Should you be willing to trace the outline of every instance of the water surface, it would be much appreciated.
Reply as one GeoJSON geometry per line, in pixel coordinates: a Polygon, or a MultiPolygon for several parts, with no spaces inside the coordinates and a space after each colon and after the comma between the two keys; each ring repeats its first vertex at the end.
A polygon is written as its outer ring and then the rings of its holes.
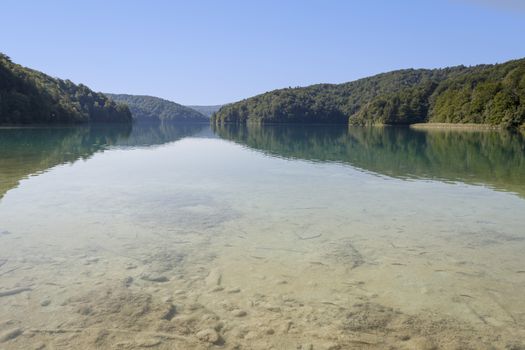
{"type": "Polygon", "coordinates": [[[0,129],[0,333],[7,334],[0,346],[10,349],[43,348],[57,349],[86,348],[156,349],[189,348],[266,349],[429,348],[516,348],[525,342],[525,143],[523,136],[506,132],[442,130],[422,131],[403,128],[347,128],[323,126],[222,126],[148,125],[65,128],[0,129]]]}

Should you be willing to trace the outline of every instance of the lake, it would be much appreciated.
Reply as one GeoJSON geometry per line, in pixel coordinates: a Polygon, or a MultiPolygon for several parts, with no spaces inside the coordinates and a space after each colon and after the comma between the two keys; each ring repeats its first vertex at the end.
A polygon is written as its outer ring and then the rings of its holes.
{"type": "Polygon", "coordinates": [[[524,349],[525,339],[525,138],[522,134],[499,131],[451,130],[414,130],[407,128],[348,128],[344,126],[224,126],[163,124],[153,125],[0,129],[0,349],[175,349],[474,349],[524,349]]]}

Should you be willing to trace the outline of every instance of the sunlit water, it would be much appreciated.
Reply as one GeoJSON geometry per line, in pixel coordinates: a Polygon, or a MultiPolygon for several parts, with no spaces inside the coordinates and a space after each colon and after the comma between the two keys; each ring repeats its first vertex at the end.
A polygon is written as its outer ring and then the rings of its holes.
{"type": "Polygon", "coordinates": [[[522,135],[496,131],[417,131],[393,128],[351,129],[321,126],[211,127],[202,124],[125,127],[0,129],[0,349],[201,349],[211,348],[244,349],[351,349],[355,348],[432,349],[520,349],[525,343],[525,145],[522,135]]]}

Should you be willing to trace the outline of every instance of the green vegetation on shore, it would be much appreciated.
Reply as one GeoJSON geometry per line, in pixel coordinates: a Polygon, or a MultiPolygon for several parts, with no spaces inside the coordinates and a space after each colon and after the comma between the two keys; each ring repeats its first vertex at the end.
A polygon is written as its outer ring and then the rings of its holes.
{"type": "Polygon", "coordinates": [[[101,93],[94,92],[86,86],[81,84],[77,85],[68,80],[57,79],[35,70],[30,69],[14,63],[5,55],[0,53],[0,124],[49,124],[99,122],[131,122],[131,113],[126,105],[116,103],[101,93]]]}
{"type": "Polygon", "coordinates": [[[506,127],[518,127],[525,124],[525,59],[492,65],[482,65],[470,67],[460,66],[441,69],[411,69],[389,72],[343,84],[320,84],[307,87],[276,90],[224,106],[212,116],[213,123],[340,123],[354,125],[371,125],[376,124],[399,125],[430,122],[443,123],[474,123],[496,125],[506,127]]]}
{"type": "Polygon", "coordinates": [[[133,119],[140,122],[162,122],[166,121],[173,122],[209,122],[209,118],[194,109],[187,107],[171,101],[151,96],[120,94],[112,94],[106,93],[107,96],[118,102],[127,104],[131,111],[133,119]]]}

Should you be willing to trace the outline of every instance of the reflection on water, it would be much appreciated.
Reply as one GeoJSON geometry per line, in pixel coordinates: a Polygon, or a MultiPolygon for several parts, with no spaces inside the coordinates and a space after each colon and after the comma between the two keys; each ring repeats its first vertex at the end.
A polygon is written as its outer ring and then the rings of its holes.
{"type": "Polygon", "coordinates": [[[130,134],[128,135],[123,135],[117,140],[116,145],[123,147],[139,147],[159,145],[180,140],[186,137],[195,136],[204,137],[208,137],[212,135],[209,131],[209,124],[202,124],[171,123],[167,122],[165,123],[135,123],[130,134]]]}
{"type": "Polygon", "coordinates": [[[195,124],[145,123],[132,125],[124,124],[117,124],[69,127],[43,128],[0,128],[0,199],[9,190],[17,185],[20,179],[45,171],[57,165],[74,162],[79,159],[87,159],[95,153],[113,147],[135,147],[159,145],[179,140],[185,137],[191,136],[209,129],[207,124],[195,124]]]}
{"type": "Polygon", "coordinates": [[[151,125],[34,129],[0,129],[0,349],[213,349],[519,349],[525,347],[525,238],[524,141],[521,135],[500,132],[420,131],[398,128],[347,129],[312,126],[220,127],[212,131],[208,125],[151,125]]]}
{"type": "MultiPolygon", "coordinates": [[[[414,130],[407,128],[342,128],[338,126],[266,126],[225,124],[213,127],[213,131],[220,137],[275,156],[321,162],[338,162],[348,164],[363,170],[394,177],[454,181],[491,186],[497,189],[525,195],[525,140],[522,134],[503,131],[414,130]]],[[[111,147],[145,147],[173,142],[191,136],[214,137],[207,124],[143,123],[132,125],[117,125],[52,128],[26,128],[0,129],[0,198],[22,178],[32,174],[39,173],[59,164],[69,163],[79,159],[86,159],[96,152],[105,150],[111,147]]]]}
{"type": "Polygon", "coordinates": [[[324,162],[328,161],[346,163],[364,170],[394,177],[454,181],[491,186],[497,189],[515,192],[525,197],[525,140],[522,134],[503,131],[425,130],[415,130],[407,128],[386,127],[345,129],[338,126],[275,126],[237,125],[214,125],[215,132],[222,137],[275,156],[324,162]]]}

